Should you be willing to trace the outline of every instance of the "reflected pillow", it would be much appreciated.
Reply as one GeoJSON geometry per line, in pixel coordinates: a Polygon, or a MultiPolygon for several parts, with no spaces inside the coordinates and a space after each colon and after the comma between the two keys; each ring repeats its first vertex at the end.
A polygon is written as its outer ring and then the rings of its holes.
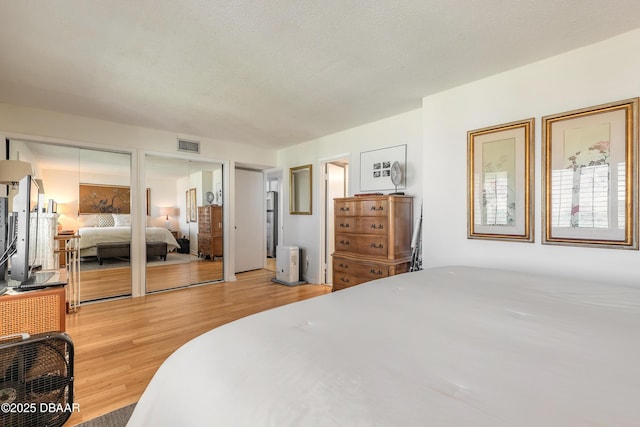
{"type": "Polygon", "coordinates": [[[112,215],[114,222],[114,226],[129,226],[131,225],[131,221],[130,216],[129,214],[114,214],[112,215]]]}
{"type": "Polygon", "coordinates": [[[114,218],[112,214],[105,214],[103,215],[97,215],[97,219],[96,224],[97,227],[113,227],[114,225],[114,218]]]}

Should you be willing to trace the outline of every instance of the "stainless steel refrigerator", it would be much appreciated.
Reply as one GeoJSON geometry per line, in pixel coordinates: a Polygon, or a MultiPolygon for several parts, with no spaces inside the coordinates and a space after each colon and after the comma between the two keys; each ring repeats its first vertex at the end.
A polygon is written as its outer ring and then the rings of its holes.
{"type": "Polygon", "coordinates": [[[267,235],[266,239],[267,243],[267,257],[276,258],[276,250],[278,243],[278,193],[275,191],[267,191],[267,218],[266,222],[267,226],[267,235]]]}

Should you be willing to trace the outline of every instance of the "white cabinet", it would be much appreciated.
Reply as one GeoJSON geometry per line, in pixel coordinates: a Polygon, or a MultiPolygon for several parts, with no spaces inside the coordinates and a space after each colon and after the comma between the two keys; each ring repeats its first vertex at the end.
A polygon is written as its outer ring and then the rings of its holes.
{"type": "Polygon", "coordinates": [[[30,233],[29,242],[29,263],[32,265],[41,265],[43,269],[53,269],[57,268],[54,255],[55,245],[54,238],[57,233],[57,226],[58,214],[52,213],[31,213],[30,233]]]}

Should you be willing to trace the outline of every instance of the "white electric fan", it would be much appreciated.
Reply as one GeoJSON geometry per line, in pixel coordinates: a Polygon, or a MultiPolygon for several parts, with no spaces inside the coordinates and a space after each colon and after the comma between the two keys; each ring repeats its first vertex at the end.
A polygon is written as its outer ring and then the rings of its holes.
{"type": "Polygon", "coordinates": [[[391,166],[390,175],[391,180],[395,187],[395,192],[390,195],[403,195],[406,193],[397,191],[398,185],[402,183],[403,175],[402,167],[398,161],[394,161],[391,166]]]}

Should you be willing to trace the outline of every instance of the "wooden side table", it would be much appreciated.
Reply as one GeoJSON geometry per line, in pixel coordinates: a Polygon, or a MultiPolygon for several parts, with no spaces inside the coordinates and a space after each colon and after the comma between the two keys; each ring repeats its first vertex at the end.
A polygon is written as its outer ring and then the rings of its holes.
{"type": "Polygon", "coordinates": [[[57,254],[56,258],[57,268],[66,267],[70,257],[73,253],[77,251],[78,247],[78,240],[80,236],[76,234],[59,234],[55,236],[53,240],[57,242],[56,249],[54,249],[54,254],[57,254]]]}

